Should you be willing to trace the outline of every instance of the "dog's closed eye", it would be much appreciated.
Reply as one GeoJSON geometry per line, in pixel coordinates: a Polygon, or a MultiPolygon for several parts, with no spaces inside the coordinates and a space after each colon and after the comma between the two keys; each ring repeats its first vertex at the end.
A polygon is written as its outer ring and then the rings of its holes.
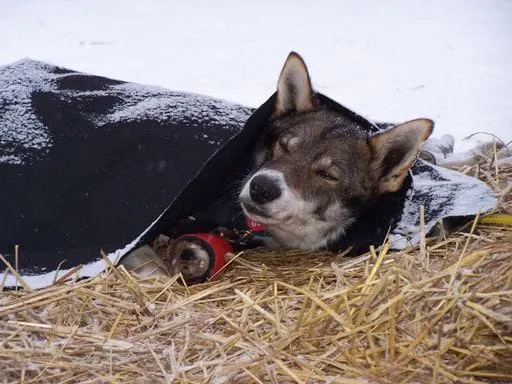
{"type": "Polygon", "coordinates": [[[334,172],[322,169],[319,169],[315,171],[315,173],[316,175],[325,180],[332,183],[336,183],[339,182],[339,178],[338,177],[334,172]]]}

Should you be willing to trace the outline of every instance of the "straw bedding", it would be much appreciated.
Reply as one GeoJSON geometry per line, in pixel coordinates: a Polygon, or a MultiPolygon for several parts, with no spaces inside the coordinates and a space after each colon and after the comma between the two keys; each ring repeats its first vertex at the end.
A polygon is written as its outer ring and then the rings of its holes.
{"type": "Polygon", "coordinates": [[[0,295],[0,382],[11,383],[325,383],[453,383],[512,382],[512,228],[509,223],[512,212],[512,167],[497,167],[490,158],[461,171],[484,179],[498,194],[501,200],[494,215],[479,218],[451,235],[442,232],[436,238],[424,239],[418,247],[394,253],[385,245],[357,258],[321,253],[253,251],[233,256],[229,267],[211,283],[185,287],[177,276],[171,280],[160,278],[141,280],[120,268],[109,270],[97,278],[66,284],[62,283],[40,290],[3,291],[0,295]]]}

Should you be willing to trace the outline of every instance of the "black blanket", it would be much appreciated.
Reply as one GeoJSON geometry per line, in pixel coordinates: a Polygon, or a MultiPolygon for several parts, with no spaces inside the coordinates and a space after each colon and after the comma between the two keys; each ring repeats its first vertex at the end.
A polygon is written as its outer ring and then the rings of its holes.
{"type": "MultiPolygon", "coordinates": [[[[0,251],[19,271],[30,285],[38,287],[50,284],[58,267],[62,273],[74,266],[85,263],[78,276],[90,276],[100,272],[104,266],[99,254],[100,249],[105,250],[114,263],[135,247],[150,242],[160,233],[174,235],[187,230],[186,218],[221,204],[224,209],[200,223],[204,231],[219,225],[236,227],[243,221],[234,197],[239,183],[251,167],[250,152],[261,127],[268,119],[274,105],[274,95],[256,110],[214,98],[124,82],[76,72],[36,61],[24,60],[0,68],[0,251]],[[20,245],[19,257],[15,258],[15,245],[20,245]]],[[[400,248],[418,242],[419,205],[425,205],[428,230],[445,217],[468,216],[491,209],[495,201],[490,190],[480,181],[418,161],[401,202],[386,211],[380,227],[355,228],[338,248],[354,242],[364,247],[381,242],[390,223],[394,223],[391,238],[393,247],[400,248]]],[[[321,102],[364,122],[370,132],[379,131],[378,126],[320,94],[321,102]]],[[[10,274],[3,285],[12,287],[17,282],[10,274]]]]}

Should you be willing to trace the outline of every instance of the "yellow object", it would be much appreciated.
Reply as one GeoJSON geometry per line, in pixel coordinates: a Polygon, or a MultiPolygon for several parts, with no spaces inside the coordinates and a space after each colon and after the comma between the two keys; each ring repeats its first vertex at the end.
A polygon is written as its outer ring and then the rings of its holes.
{"type": "Polygon", "coordinates": [[[510,226],[512,226],[512,215],[504,214],[493,214],[486,216],[482,217],[479,221],[480,224],[500,224],[510,226]]]}

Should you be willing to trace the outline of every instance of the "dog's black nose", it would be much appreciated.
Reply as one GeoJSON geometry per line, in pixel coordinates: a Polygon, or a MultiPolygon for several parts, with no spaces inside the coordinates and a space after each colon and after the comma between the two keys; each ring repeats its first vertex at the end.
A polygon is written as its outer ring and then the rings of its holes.
{"type": "Polygon", "coordinates": [[[264,175],[258,175],[251,180],[250,187],[250,195],[252,200],[256,203],[261,204],[273,201],[281,196],[281,190],[279,186],[275,181],[268,177],[264,175]]]}

